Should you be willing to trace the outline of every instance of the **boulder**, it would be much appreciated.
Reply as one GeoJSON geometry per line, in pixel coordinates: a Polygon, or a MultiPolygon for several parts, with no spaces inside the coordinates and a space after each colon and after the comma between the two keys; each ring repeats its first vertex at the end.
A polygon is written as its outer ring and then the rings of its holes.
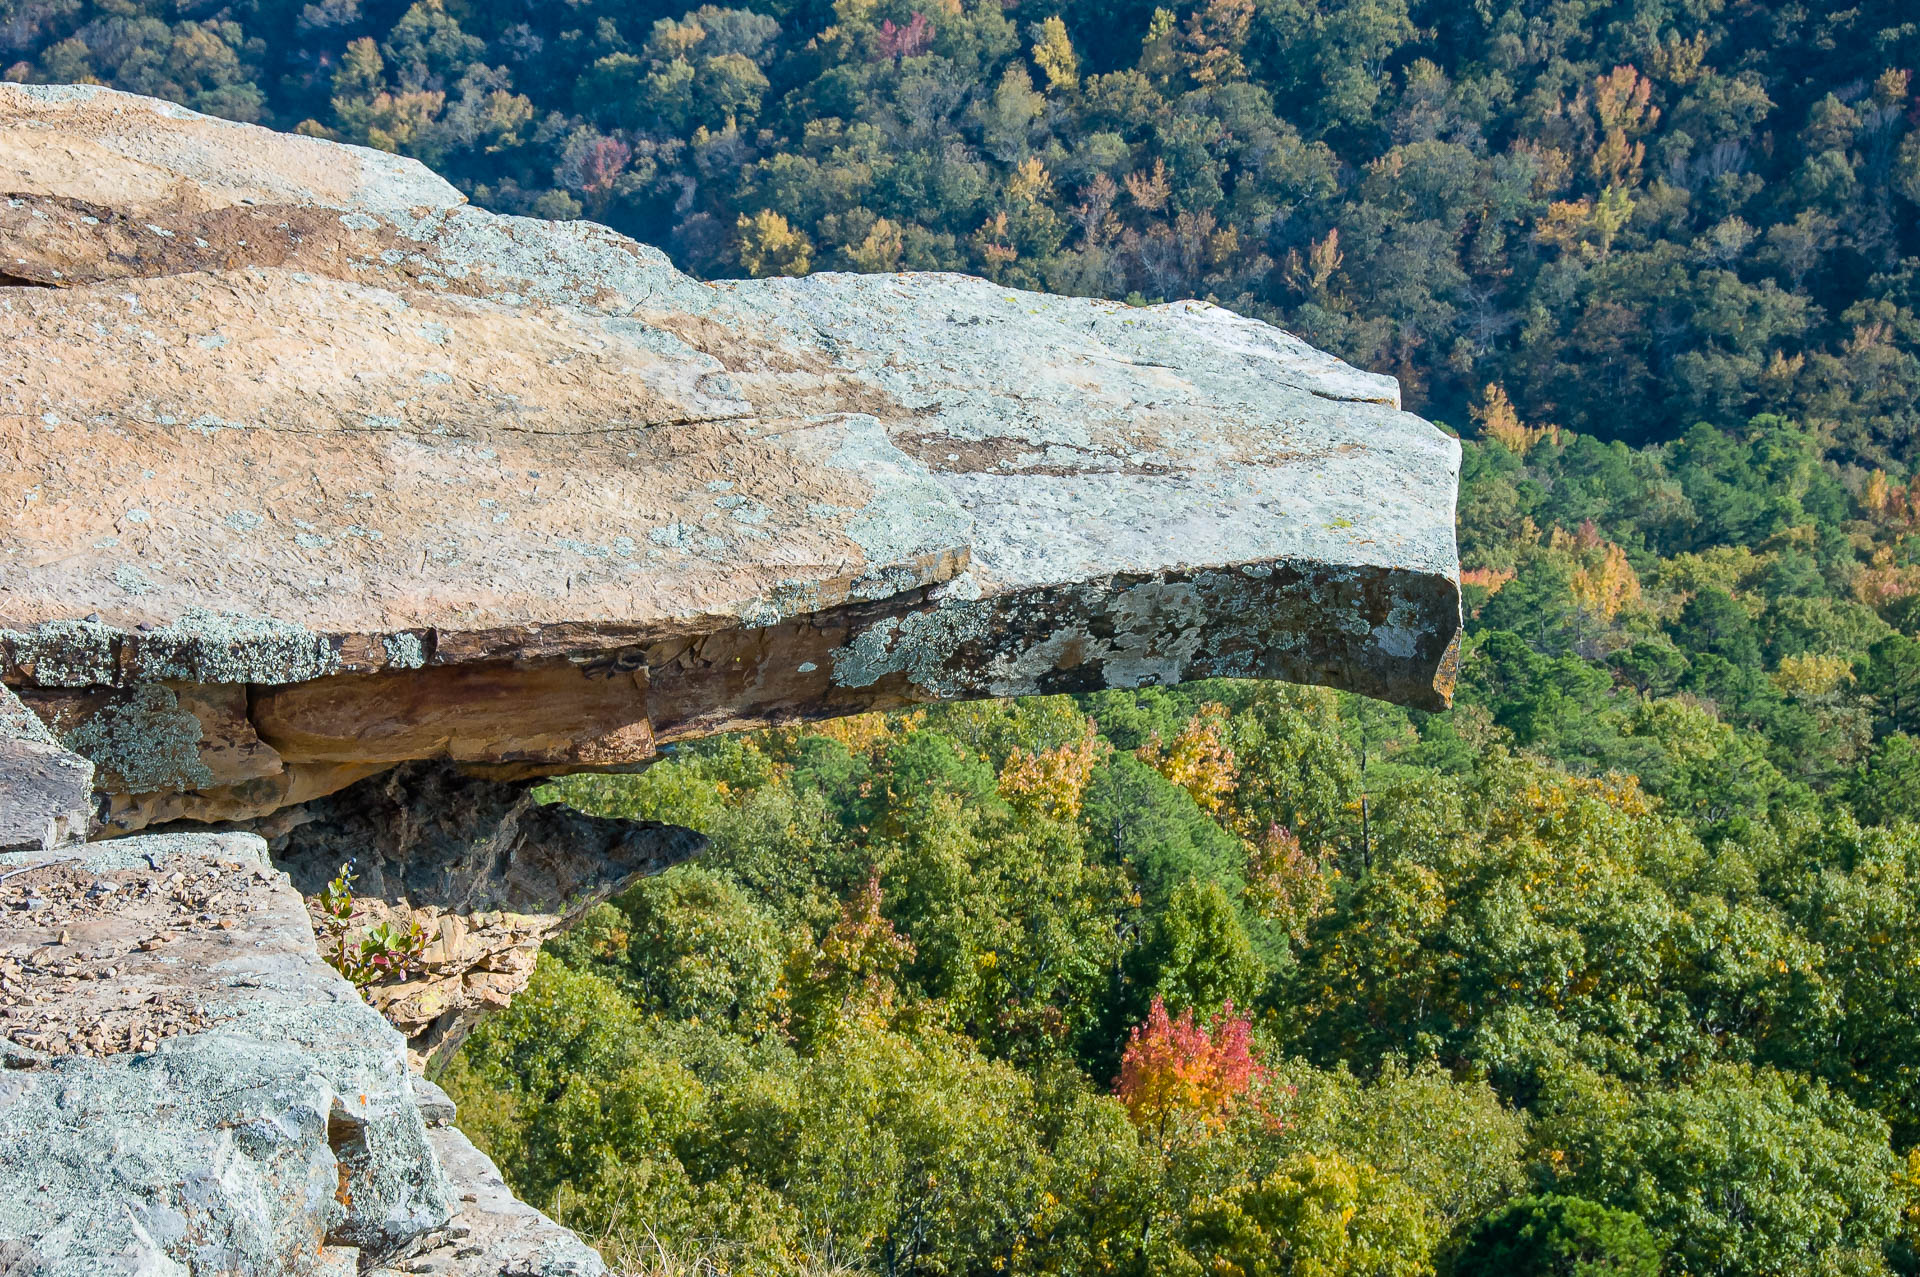
{"type": "Polygon", "coordinates": [[[453,1216],[458,1198],[439,1169],[405,1069],[403,1040],[316,952],[304,902],[253,835],[229,833],[138,837],[62,851],[0,856],[0,1151],[0,1270],[60,1277],[217,1272],[263,1277],[352,1271],[352,1257],[393,1254],[453,1216]]]}
{"type": "Polygon", "coordinates": [[[64,748],[54,734],[4,684],[0,684],[0,851],[47,850],[85,839],[90,828],[95,768],[89,760],[64,748]]]}
{"type": "Polygon", "coordinates": [[[498,780],[645,764],[663,741],[930,700],[1131,686],[1222,674],[1320,683],[1432,708],[1449,700],[1460,617],[1453,521],[1457,442],[1401,408],[1393,380],[1352,368],[1269,326],[1198,301],[1142,307],[1038,295],[963,276],[912,274],[700,283],[605,227],[487,214],[419,165],[387,154],[225,122],[98,87],[0,85],[0,113],[0,488],[21,495],[0,514],[0,677],[96,767],[107,829],[266,817],[411,760],[447,760],[498,780]]]}

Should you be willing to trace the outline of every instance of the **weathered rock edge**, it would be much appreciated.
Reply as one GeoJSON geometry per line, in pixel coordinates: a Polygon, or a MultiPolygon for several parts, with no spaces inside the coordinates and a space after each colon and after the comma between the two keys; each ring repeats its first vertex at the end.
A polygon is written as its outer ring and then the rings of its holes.
{"type": "Polygon", "coordinates": [[[270,866],[262,840],[241,832],[138,836],[59,851],[0,855],[0,1021],[39,1021],[45,1051],[0,1037],[0,1271],[19,1277],[184,1277],[192,1272],[254,1277],[349,1277],[352,1273],[434,1273],[449,1277],[603,1277],[601,1258],[571,1233],[512,1196],[493,1164],[453,1127],[454,1107],[440,1090],[407,1070],[400,1036],[316,955],[303,901],[286,876],[270,866]]]}
{"type": "Polygon", "coordinates": [[[89,761],[66,750],[36,715],[5,685],[0,683],[0,851],[47,850],[85,839],[92,822],[94,767],[89,761]]]}
{"type": "Polygon", "coordinates": [[[1430,708],[1446,704],[1460,613],[1452,519],[1458,444],[1400,408],[1393,380],[1353,369],[1275,329],[1198,302],[1141,308],[1032,294],[954,275],[822,276],[703,285],[605,227],[488,215],[411,160],[220,121],[102,88],[0,85],[0,487],[23,494],[0,515],[0,675],[67,745],[96,762],[110,831],[167,821],[260,818],[412,759],[450,759],[500,778],[644,764],[663,740],[921,701],[1248,675],[1322,683],[1430,708]]]}
{"type": "Polygon", "coordinates": [[[31,1015],[44,1021],[41,1050],[9,1042],[0,1082],[0,1257],[8,1272],[58,1277],[215,1272],[266,1276],[340,1271],[342,1251],[396,1254],[424,1232],[445,1226],[459,1205],[435,1158],[409,1082],[401,1038],[316,953],[303,901],[250,834],[144,836],[61,851],[0,856],[0,956],[9,972],[0,1002],[10,1023],[31,1015]]]}

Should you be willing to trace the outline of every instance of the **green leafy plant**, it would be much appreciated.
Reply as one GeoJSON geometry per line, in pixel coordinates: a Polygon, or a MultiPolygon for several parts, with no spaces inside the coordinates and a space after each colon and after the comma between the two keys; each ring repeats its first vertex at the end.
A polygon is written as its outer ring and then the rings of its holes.
{"type": "Polygon", "coordinates": [[[331,950],[323,959],[362,991],[384,981],[400,979],[424,969],[423,954],[427,938],[417,920],[397,929],[391,920],[384,920],[355,937],[351,923],[355,904],[352,888],[356,878],[350,858],[319,895],[317,905],[330,937],[331,950]]]}
{"type": "Polygon", "coordinates": [[[1481,1221],[1453,1269],[1457,1277],[1651,1277],[1658,1277],[1664,1250],[1638,1215],[1575,1197],[1548,1195],[1512,1201],[1481,1221]]]}

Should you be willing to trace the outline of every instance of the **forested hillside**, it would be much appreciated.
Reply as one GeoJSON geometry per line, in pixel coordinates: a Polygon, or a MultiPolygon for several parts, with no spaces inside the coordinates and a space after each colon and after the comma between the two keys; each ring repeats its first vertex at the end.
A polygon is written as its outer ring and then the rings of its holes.
{"type": "Polygon", "coordinates": [[[547,954],[531,991],[477,1032],[446,1081],[515,1185],[642,1271],[903,1274],[1864,1274],[1920,1272],[1920,240],[1920,13],[1901,0],[1803,4],[1684,0],[1206,0],[1202,3],[763,0],[743,7],[525,0],[0,0],[0,65],[12,80],[98,80],[218,113],[416,154],[494,209],[608,221],[702,274],[961,268],[1021,286],[1145,301],[1206,295],[1403,380],[1409,405],[1466,436],[1459,523],[1469,617],[1459,705],[1435,715],[1314,691],[1229,683],[923,711],[697,745],[639,776],[569,779],[555,798],[708,830],[711,854],[633,890],[547,954]]]}

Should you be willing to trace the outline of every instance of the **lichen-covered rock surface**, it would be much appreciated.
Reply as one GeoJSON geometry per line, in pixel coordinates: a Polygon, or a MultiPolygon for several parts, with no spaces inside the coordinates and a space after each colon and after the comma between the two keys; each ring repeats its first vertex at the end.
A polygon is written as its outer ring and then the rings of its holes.
{"type": "Polygon", "coordinates": [[[367,1277],[433,1274],[437,1277],[602,1277],[607,1268],[596,1251],[542,1213],[514,1197],[494,1163],[453,1126],[455,1107],[437,1087],[415,1078],[416,1099],[428,1127],[428,1138],[461,1203],[456,1214],[444,1227],[425,1234],[385,1266],[368,1271],[367,1277]]]}
{"type": "Polygon", "coordinates": [[[403,1041],[316,953],[303,899],[269,863],[264,842],[244,833],[127,838],[63,851],[0,856],[0,1170],[0,1271],[61,1277],[206,1273],[253,1275],[352,1272],[355,1258],[397,1253],[453,1216],[459,1201],[439,1167],[405,1069],[403,1041]]]}
{"type": "Polygon", "coordinates": [[[1324,683],[1431,707],[1448,698],[1459,616],[1453,521],[1457,444],[1399,407],[1393,380],[1353,369],[1272,328],[1200,302],[1140,308],[1031,294],[953,275],[823,276],[704,285],[677,273],[660,253],[596,226],[489,215],[414,162],[221,121],[101,88],[0,86],[0,489],[16,495],[0,516],[0,676],[98,768],[108,828],[266,816],[410,759],[448,759],[508,778],[643,763],[662,740],[929,699],[1070,690],[1230,674],[1324,683]]]}
{"type": "Polygon", "coordinates": [[[92,817],[94,768],[89,760],[66,749],[35,713],[25,707],[11,690],[0,683],[0,851],[50,849],[86,838],[92,817]]]}

